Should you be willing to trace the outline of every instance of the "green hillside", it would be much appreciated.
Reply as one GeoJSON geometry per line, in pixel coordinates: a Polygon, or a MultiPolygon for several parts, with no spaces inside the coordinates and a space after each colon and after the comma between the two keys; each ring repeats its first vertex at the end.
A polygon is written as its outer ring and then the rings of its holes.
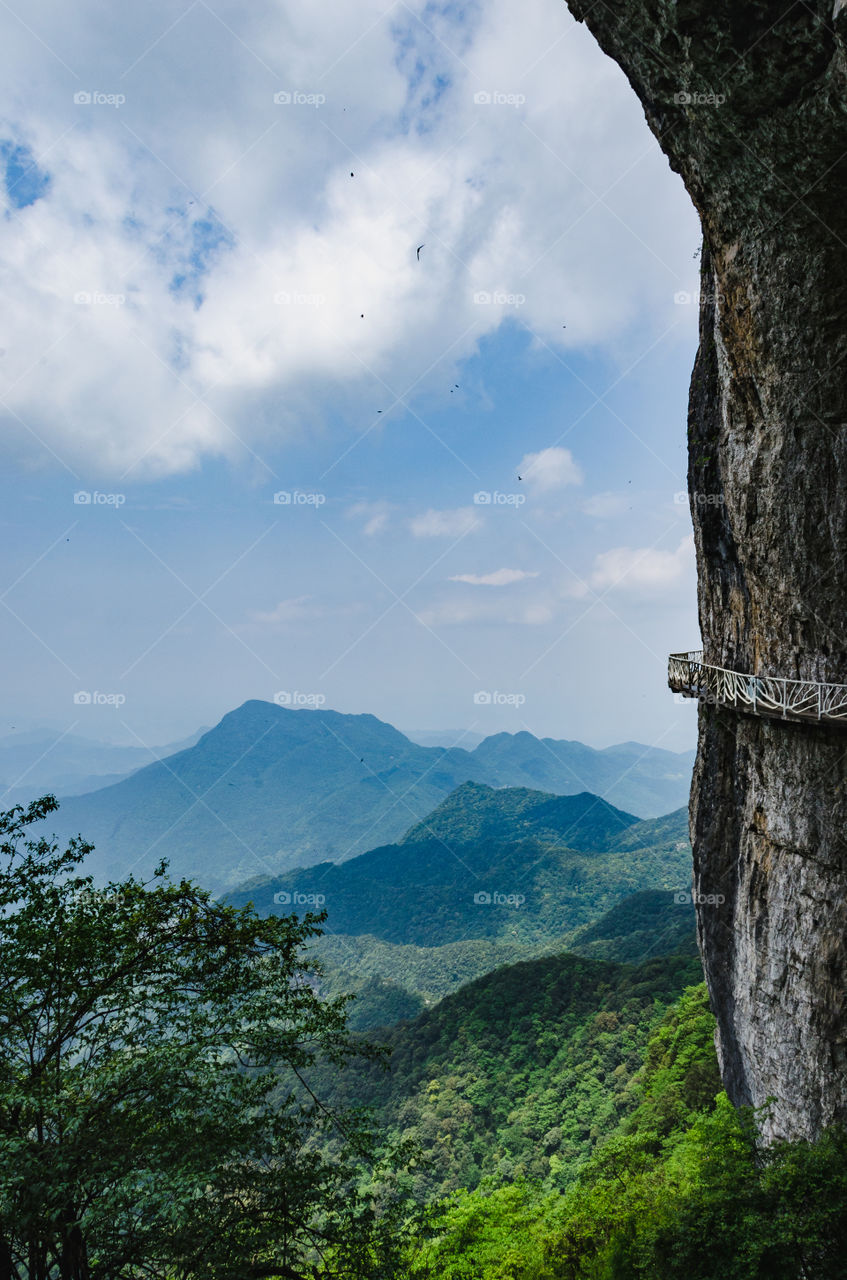
{"type": "Polygon", "coordinates": [[[291,872],[282,877],[261,877],[234,890],[228,900],[239,906],[251,901],[260,914],[325,908],[330,932],[351,935],[367,934],[391,943],[437,946],[473,938],[514,940],[525,946],[552,943],[593,921],[622,898],[645,888],[675,890],[690,884],[690,855],[684,814],[658,820],[661,838],[657,844],[649,843],[655,820],[640,823],[590,796],[553,797],[520,789],[491,790],[477,785],[460,787],[425,823],[415,827],[401,843],[378,848],[342,864],[324,864],[291,872]],[[611,829],[623,825],[639,834],[625,852],[614,847],[611,829]],[[535,821],[549,834],[547,841],[533,835],[513,837],[535,821]],[[554,822],[578,847],[552,842],[554,822]]]}
{"type": "Polygon", "coordinates": [[[350,1025],[357,1030],[373,1028],[412,1018],[458,988],[498,968],[564,949],[587,958],[638,964],[650,958],[672,954],[697,955],[693,906],[677,904],[669,891],[649,890],[626,897],[595,922],[558,941],[524,945],[515,938],[469,939],[432,947],[388,943],[369,935],[357,936],[326,934],[312,942],[311,953],[323,968],[321,991],[329,997],[353,993],[356,998],[350,1009],[350,1025]]]}
{"type": "Polygon", "coordinates": [[[416,1190],[429,1197],[479,1185],[483,1178],[549,1180],[556,1186],[566,1187],[595,1146],[637,1102],[630,1083],[640,1065],[649,1034],[685,987],[703,978],[698,958],[666,956],[635,968],[561,954],[502,968],[462,988],[411,1022],[387,1029],[377,1037],[392,1049],[388,1074],[372,1063],[321,1073],[311,1085],[338,1104],[373,1107],[381,1127],[420,1142],[426,1157],[416,1190]]]}
{"type": "Polygon", "coordinates": [[[530,837],[549,843],[585,851],[604,850],[639,823],[637,818],[613,807],[600,797],[586,792],[575,795],[554,795],[525,788],[495,788],[469,781],[458,788],[421,822],[408,831],[400,844],[421,843],[433,838],[452,844],[464,844],[489,840],[500,842],[530,837]]]}
{"type": "Polygon", "coordinates": [[[226,716],[190,748],[143,769],[113,786],[64,799],[55,826],[60,839],[82,832],[97,846],[90,868],[99,880],[123,875],[132,867],[136,874],[149,875],[162,857],[169,858],[174,875],[193,877],[215,891],[235,886],[256,875],[277,875],[290,868],[328,861],[342,862],[376,846],[397,841],[461,784],[470,781],[494,787],[538,787],[559,795],[591,792],[628,814],[663,814],[686,799],[692,756],[630,745],[597,752],[578,743],[539,741],[528,734],[497,735],[470,751],[416,745],[393,727],[369,715],[344,715],[329,710],[295,711],[266,702],[250,701],[226,716]]]}

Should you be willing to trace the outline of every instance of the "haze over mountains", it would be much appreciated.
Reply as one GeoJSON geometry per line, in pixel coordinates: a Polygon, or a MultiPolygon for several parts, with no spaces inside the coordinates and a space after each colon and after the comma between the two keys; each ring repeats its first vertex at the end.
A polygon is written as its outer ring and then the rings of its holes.
{"type": "Polygon", "coordinates": [[[679,754],[630,743],[597,751],[580,743],[503,733],[487,738],[472,751],[420,746],[372,715],[347,715],[327,710],[293,711],[268,702],[250,701],[225,716],[193,746],[146,767],[114,785],[64,799],[54,825],[60,838],[81,832],[96,847],[87,864],[96,878],[149,874],[161,858],[169,858],[173,876],[188,875],[218,892],[261,874],[272,875],[321,861],[342,862],[368,850],[397,841],[461,784],[471,781],[494,787],[527,787],[567,796],[589,791],[625,812],[631,821],[675,810],[686,802],[694,753],[679,754]]]}
{"type": "Polygon", "coordinates": [[[324,863],[249,882],[227,896],[237,906],[251,901],[261,914],[327,910],[327,928],[335,934],[368,935],[389,943],[438,946],[474,938],[503,938],[529,945],[558,940],[593,921],[628,894],[646,889],[680,890],[690,882],[690,851],[685,810],[659,820],[639,820],[588,794],[558,797],[520,789],[497,790],[469,782],[456,790],[422,823],[414,827],[400,842],[376,848],[342,864],[324,863]]]}
{"type": "Polygon", "coordinates": [[[635,961],[673,952],[694,953],[693,906],[676,901],[676,892],[690,883],[690,849],[684,808],[660,819],[638,820],[593,795],[556,796],[520,788],[495,789],[479,783],[464,783],[397,843],[373,849],[341,864],[326,863],[248,882],[226,896],[230,905],[252,904],[261,915],[326,911],[325,933],[310,948],[325,970],[322,985],[328,994],[357,993],[353,1022],[359,1027],[382,1025],[409,1017],[467,982],[504,965],[566,948],[594,958],[635,961]]]}
{"type": "Polygon", "coordinates": [[[118,782],[144,766],[193,746],[206,730],[201,729],[183,740],[160,747],[126,746],[90,739],[75,733],[44,729],[12,733],[0,738],[0,795],[5,808],[17,803],[26,803],[37,795],[49,792],[62,796],[81,794],[118,782]]]}

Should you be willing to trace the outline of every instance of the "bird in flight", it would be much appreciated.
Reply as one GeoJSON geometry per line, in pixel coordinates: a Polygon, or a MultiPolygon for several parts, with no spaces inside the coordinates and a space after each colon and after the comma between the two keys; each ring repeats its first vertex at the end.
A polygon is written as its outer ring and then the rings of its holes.
{"type": "Polygon", "coordinates": [[[417,247],[417,260],[420,260],[420,256],[422,248],[426,246],[423,244],[417,247]]]}

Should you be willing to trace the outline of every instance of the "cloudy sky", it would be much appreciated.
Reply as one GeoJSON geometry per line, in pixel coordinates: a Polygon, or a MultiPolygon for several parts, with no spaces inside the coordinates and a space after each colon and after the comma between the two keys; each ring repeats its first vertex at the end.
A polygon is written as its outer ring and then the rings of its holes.
{"type": "Polygon", "coordinates": [[[3,732],[40,723],[127,742],[163,743],[212,722],[245,699],[282,697],[377,715],[404,728],[520,729],[602,745],[631,738],[680,750],[694,743],[693,708],[677,705],[665,685],[666,652],[698,644],[690,516],[676,497],[685,486],[685,401],[696,339],[696,307],[679,299],[696,291],[698,226],[684,191],[651,138],[630,86],[559,0],[457,5],[377,0],[150,1],[138,6],[14,2],[2,8],[0,411],[2,415],[3,732]],[[83,704],[79,692],[111,696],[83,704]]]}

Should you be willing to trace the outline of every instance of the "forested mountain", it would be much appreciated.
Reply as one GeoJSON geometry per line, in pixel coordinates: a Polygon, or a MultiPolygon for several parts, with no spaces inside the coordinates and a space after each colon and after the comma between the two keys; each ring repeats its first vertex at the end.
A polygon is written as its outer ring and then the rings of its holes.
{"type": "MultiPolygon", "coordinates": [[[[701,981],[702,971],[697,957],[663,957],[635,967],[588,960],[565,953],[509,966],[470,983],[412,1021],[378,1034],[391,1049],[390,1070],[366,1063],[320,1075],[316,1086],[336,1104],[374,1107],[381,1126],[418,1139],[427,1156],[418,1191],[428,1196],[476,1186],[486,1176],[502,1180],[551,1178],[556,1186],[566,1186],[595,1145],[636,1104],[630,1081],[640,1065],[648,1035],[686,986],[701,981]]],[[[720,1087],[715,1070],[712,1094],[720,1087]]]]}
{"type": "Polygon", "coordinates": [[[496,792],[476,784],[461,787],[424,822],[415,826],[400,843],[380,847],[342,864],[327,863],[249,882],[228,895],[235,906],[252,902],[260,914],[324,909],[332,933],[368,934],[387,942],[436,947],[470,938],[513,939],[527,946],[553,942],[594,920],[623,897],[646,888],[677,891],[690,883],[690,857],[684,813],[640,823],[592,796],[556,797],[514,788],[496,792]],[[617,831],[625,830],[630,847],[619,851],[617,831]]]}
{"type": "Polygon", "coordinates": [[[497,734],[470,751],[416,745],[393,727],[369,715],[344,715],[331,711],[295,711],[266,702],[250,701],[227,715],[194,746],[104,789],[63,800],[56,827],[61,837],[81,832],[97,847],[90,868],[100,878],[123,875],[131,866],[137,874],[149,874],[161,858],[168,857],[174,874],[193,876],[214,890],[235,886],[249,877],[329,860],[342,862],[380,844],[396,841],[465,781],[492,786],[541,787],[558,794],[594,793],[629,814],[656,815],[679,806],[686,798],[692,756],[629,744],[597,752],[578,743],[534,739],[531,734],[497,734]]]}
{"type": "Polygon", "coordinates": [[[471,939],[430,947],[389,943],[369,935],[326,934],[312,942],[311,953],[320,963],[324,974],[319,987],[328,997],[352,993],[356,996],[350,1010],[350,1025],[357,1029],[380,1027],[411,1018],[458,988],[490,972],[524,960],[564,950],[586,958],[635,964],[664,955],[697,955],[693,905],[676,903],[674,894],[661,890],[646,890],[626,897],[597,920],[558,940],[528,944],[514,937],[471,939]]]}

